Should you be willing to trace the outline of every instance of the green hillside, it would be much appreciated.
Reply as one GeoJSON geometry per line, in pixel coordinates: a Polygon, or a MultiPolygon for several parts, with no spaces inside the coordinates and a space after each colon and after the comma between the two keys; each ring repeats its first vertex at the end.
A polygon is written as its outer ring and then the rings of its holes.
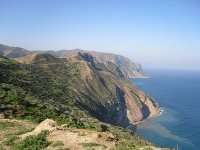
{"type": "MultiPolygon", "coordinates": [[[[149,115],[150,109],[146,103],[141,98],[140,91],[134,88],[130,82],[126,78],[117,66],[112,63],[105,65],[95,60],[91,55],[84,53],[66,59],[62,58],[57,58],[48,54],[38,54],[25,62],[30,62],[25,64],[0,56],[0,118],[16,119],[20,119],[23,125],[23,120],[29,120],[37,124],[45,119],[50,118],[58,122],[58,124],[65,124],[65,127],[70,128],[76,128],[90,130],[112,133],[116,140],[115,145],[116,149],[132,149],[135,147],[148,145],[151,144],[134,135],[133,133],[134,132],[121,127],[127,127],[131,122],[131,112],[128,117],[127,109],[137,114],[137,112],[144,115],[140,118],[145,120],[145,115],[149,115]]],[[[15,124],[9,127],[10,123],[3,123],[0,132],[3,136],[3,140],[0,140],[0,146],[13,149],[11,144],[6,146],[5,141],[10,140],[15,143],[20,142],[11,136],[17,136],[21,133],[21,127],[19,128],[15,124]],[[20,130],[19,134],[13,131],[12,127],[16,127],[14,131],[20,130]],[[4,133],[4,129],[9,131],[4,133]]],[[[27,126],[24,132],[28,131],[27,126]]],[[[148,98],[145,100],[151,102],[148,98]]],[[[158,108],[155,104],[155,110],[158,108]]],[[[25,140],[23,144],[27,145],[25,140]]],[[[35,142],[37,143],[37,137],[35,142]]]]}

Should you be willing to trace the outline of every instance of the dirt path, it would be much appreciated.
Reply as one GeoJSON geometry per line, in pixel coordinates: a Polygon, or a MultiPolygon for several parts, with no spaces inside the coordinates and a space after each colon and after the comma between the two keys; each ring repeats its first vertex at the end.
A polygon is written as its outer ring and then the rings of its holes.
{"type": "Polygon", "coordinates": [[[86,149],[105,150],[109,150],[114,148],[115,146],[115,140],[113,135],[109,133],[105,133],[93,131],[82,129],[69,129],[65,130],[56,130],[49,134],[48,139],[50,141],[60,141],[64,144],[64,148],[67,148],[71,150],[80,150],[86,149]]]}

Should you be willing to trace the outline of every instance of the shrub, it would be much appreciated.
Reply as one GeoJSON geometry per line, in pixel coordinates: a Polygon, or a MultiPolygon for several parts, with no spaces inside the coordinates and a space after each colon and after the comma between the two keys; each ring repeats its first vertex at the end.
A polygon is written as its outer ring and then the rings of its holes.
{"type": "Polygon", "coordinates": [[[6,144],[4,145],[13,145],[18,138],[17,136],[12,136],[8,137],[4,143],[6,144]]]}
{"type": "Polygon", "coordinates": [[[15,144],[14,143],[13,149],[16,150],[24,150],[22,149],[31,150],[40,150],[46,148],[49,144],[49,143],[46,138],[48,133],[47,131],[45,131],[41,132],[41,133],[37,135],[29,136],[20,142],[15,144]]]}
{"type": "Polygon", "coordinates": [[[116,150],[136,150],[136,146],[132,143],[126,142],[121,142],[116,145],[116,150]]]}
{"type": "Polygon", "coordinates": [[[97,131],[102,132],[104,132],[109,131],[109,127],[105,124],[100,124],[99,128],[97,128],[97,131]]]}

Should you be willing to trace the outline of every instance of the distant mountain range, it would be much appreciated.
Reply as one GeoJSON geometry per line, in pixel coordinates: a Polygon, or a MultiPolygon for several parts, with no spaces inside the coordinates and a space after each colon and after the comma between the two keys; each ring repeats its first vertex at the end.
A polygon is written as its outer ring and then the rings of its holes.
{"type": "Polygon", "coordinates": [[[15,58],[24,56],[29,54],[31,52],[27,50],[19,47],[13,47],[0,44],[0,55],[7,56],[5,57],[11,58],[15,58]]]}
{"type": "Polygon", "coordinates": [[[74,55],[77,55],[79,52],[84,53],[84,52],[89,54],[94,57],[97,61],[104,64],[105,65],[109,65],[107,64],[112,63],[116,64],[126,77],[130,78],[143,77],[144,77],[144,74],[141,65],[131,61],[129,58],[122,56],[114,54],[98,52],[94,51],[90,51],[77,49],[71,50],[65,50],[51,51],[53,50],[47,51],[30,51],[23,48],[17,47],[13,47],[0,44],[0,55],[10,58],[24,59],[25,58],[20,58],[18,57],[23,57],[30,54],[45,53],[47,53],[60,58],[70,57],[74,55]]]}

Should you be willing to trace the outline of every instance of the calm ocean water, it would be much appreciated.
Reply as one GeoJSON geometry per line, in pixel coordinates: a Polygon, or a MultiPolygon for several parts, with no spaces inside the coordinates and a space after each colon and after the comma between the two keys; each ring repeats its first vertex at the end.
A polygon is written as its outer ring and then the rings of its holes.
{"type": "Polygon", "coordinates": [[[134,83],[154,98],[160,105],[164,111],[160,117],[149,119],[138,126],[137,133],[141,136],[150,141],[155,143],[160,146],[167,147],[176,147],[178,143],[179,150],[200,150],[200,72],[190,71],[150,71],[146,73],[151,77],[148,79],[134,79],[134,83]]]}

